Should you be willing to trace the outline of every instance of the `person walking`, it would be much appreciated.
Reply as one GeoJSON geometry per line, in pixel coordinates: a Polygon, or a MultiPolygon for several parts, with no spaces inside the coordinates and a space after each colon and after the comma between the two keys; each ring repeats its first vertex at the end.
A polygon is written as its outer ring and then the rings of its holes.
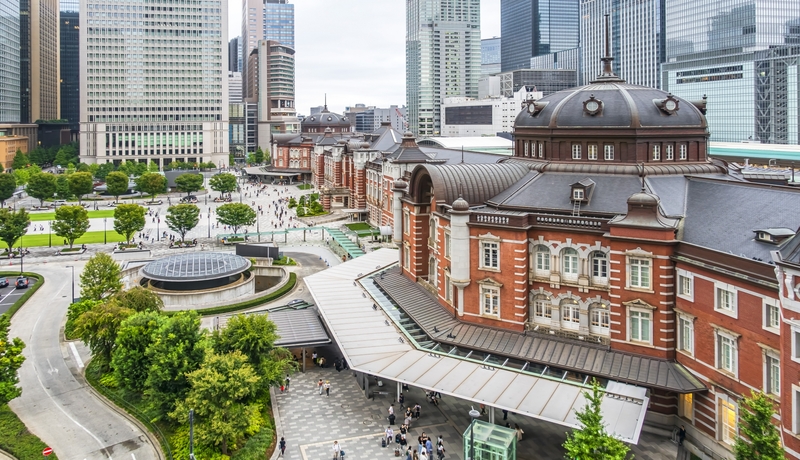
{"type": "Polygon", "coordinates": [[[392,443],[392,442],[394,438],[394,434],[393,429],[389,425],[385,431],[387,445],[392,443]]]}
{"type": "Polygon", "coordinates": [[[440,435],[437,445],[437,460],[442,460],[444,459],[445,451],[443,444],[443,442],[440,435]]]}
{"type": "Polygon", "coordinates": [[[329,381],[326,381],[325,386],[325,388],[326,396],[330,397],[330,393],[331,385],[329,381]]]}
{"type": "Polygon", "coordinates": [[[341,449],[341,447],[338,441],[334,441],[333,448],[332,446],[333,454],[333,459],[336,460],[340,459],[341,449]]]}
{"type": "Polygon", "coordinates": [[[324,388],[324,384],[322,379],[319,379],[318,384],[318,391],[319,395],[322,395],[324,388]]]}
{"type": "Polygon", "coordinates": [[[434,451],[433,450],[433,446],[432,442],[429,437],[425,442],[426,447],[426,451],[432,456],[434,451]]]}
{"type": "Polygon", "coordinates": [[[291,380],[289,374],[287,374],[285,380],[285,390],[288,394],[289,391],[290,381],[291,380]]]}
{"type": "Polygon", "coordinates": [[[279,444],[280,455],[283,456],[285,452],[286,444],[285,438],[283,437],[281,437],[279,444]]]}
{"type": "Polygon", "coordinates": [[[518,424],[515,424],[515,428],[518,444],[522,439],[522,435],[523,437],[524,432],[518,424]]]}

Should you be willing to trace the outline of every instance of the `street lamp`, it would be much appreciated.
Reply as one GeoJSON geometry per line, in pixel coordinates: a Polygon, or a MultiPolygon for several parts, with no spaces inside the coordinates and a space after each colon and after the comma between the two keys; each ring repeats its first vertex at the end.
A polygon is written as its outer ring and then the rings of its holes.
{"type": "Polygon", "coordinates": [[[107,235],[106,228],[107,218],[103,218],[104,224],[104,244],[107,244],[107,235]]]}
{"type": "Polygon", "coordinates": [[[480,412],[474,409],[474,406],[471,406],[471,410],[469,412],[470,417],[472,417],[472,421],[470,425],[470,450],[468,455],[467,460],[474,460],[475,456],[474,441],[474,424],[476,419],[480,416],[480,412]]]}
{"type": "Polygon", "coordinates": [[[209,211],[207,215],[207,224],[208,234],[208,238],[210,238],[210,218],[210,209],[209,207],[209,211]]]}
{"type": "Polygon", "coordinates": [[[48,247],[52,247],[52,221],[49,221],[49,226],[48,230],[49,234],[49,243],[48,247]]]}
{"type": "Polygon", "coordinates": [[[160,218],[161,217],[157,218],[157,241],[160,241],[160,230],[159,232],[160,226],[160,218]]]}
{"type": "Polygon", "coordinates": [[[72,299],[70,303],[74,303],[75,301],[75,290],[74,271],[75,266],[66,266],[66,268],[70,268],[72,269],[72,273],[71,294],[72,295],[71,299],[72,299]]]}
{"type": "MultiPolygon", "coordinates": [[[[24,258],[22,240],[22,236],[20,236],[20,245],[19,249],[20,259],[20,275],[23,275],[24,269],[24,258]]],[[[10,251],[14,248],[9,248],[9,252],[10,251]]]]}

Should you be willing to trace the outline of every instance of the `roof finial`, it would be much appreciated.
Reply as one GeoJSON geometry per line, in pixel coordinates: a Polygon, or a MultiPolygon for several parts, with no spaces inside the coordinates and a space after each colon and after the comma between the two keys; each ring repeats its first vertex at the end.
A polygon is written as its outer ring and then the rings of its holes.
{"type": "Polygon", "coordinates": [[[602,65],[601,73],[592,81],[589,83],[612,82],[625,82],[621,78],[614,73],[612,66],[613,58],[611,54],[611,33],[609,25],[609,14],[604,14],[604,55],[601,59],[602,65]]]}
{"type": "Polygon", "coordinates": [[[327,104],[327,93],[324,93],[324,107],[323,111],[326,112],[328,111],[327,104]]]}

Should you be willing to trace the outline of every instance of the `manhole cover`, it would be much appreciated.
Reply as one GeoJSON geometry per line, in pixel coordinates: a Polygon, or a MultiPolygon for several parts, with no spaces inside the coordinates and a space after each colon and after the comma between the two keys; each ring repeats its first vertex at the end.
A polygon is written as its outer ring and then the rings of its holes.
{"type": "Polygon", "coordinates": [[[364,425],[368,425],[372,424],[371,420],[364,420],[363,423],[364,425]]]}
{"type": "Polygon", "coordinates": [[[348,408],[351,406],[348,404],[341,404],[341,407],[344,408],[348,408]]]}
{"type": "Polygon", "coordinates": [[[376,415],[374,414],[370,417],[374,420],[378,420],[383,419],[383,416],[381,415],[376,415]]]}

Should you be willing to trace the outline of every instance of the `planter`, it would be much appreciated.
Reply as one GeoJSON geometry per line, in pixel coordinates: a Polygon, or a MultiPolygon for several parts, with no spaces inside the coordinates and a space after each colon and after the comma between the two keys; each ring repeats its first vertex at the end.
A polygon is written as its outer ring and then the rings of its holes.
{"type": "Polygon", "coordinates": [[[65,248],[56,252],[56,255],[69,255],[82,254],[86,252],[85,248],[65,248]]]}

